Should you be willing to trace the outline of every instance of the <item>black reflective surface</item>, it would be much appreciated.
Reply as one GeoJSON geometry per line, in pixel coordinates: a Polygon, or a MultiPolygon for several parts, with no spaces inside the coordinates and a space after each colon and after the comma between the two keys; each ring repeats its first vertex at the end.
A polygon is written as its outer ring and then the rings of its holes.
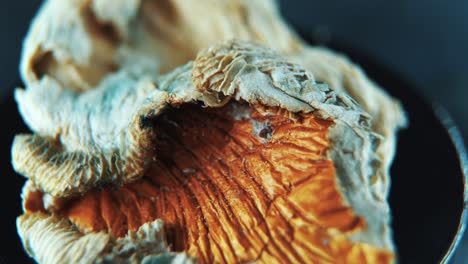
{"type": "Polygon", "coordinates": [[[0,207],[1,209],[0,224],[2,236],[2,245],[0,248],[0,264],[21,263],[33,263],[26,255],[23,249],[16,230],[16,217],[22,213],[21,206],[21,199],[20,197],[21,189],[25,181],[23,177],[15,174],[11,165],[10,148],[13,138],[15,134],[28,131],[21,118],[17,110],[17,106],[11,94],[0,103],[0,116],[3,121],[0,126],[0,179],[2,179],[0,186],[0,207]]]}

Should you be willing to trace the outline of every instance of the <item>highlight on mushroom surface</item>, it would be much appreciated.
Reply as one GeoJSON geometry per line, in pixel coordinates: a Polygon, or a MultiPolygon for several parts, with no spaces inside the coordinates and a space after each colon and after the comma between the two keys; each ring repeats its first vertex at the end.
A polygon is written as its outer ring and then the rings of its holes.
{"type": "Polygon", "coordinates": [[[40,263],[80,262],[85,263],[236,263],[251,262],[280,263],[391,263],[397,260],[390,229],[390,211],[386,201],[389,181],[388,170],[395,151],[395,130],[406,123],[400,104],[366,78],[364,73],[345,58],[330,51],[305,45],[282,21],[273,2],[267,1],[166,1],[147,0],[137,1],[82,0],[74,1],[49,0],[44,3],[25,42],[21,69],[26,87],[15,92],[20,112],[34,134],[17,136],[12,147],[14,169],[28,179],[22,193],[24,214],[17,219],[18,231],[29,254],[40,263]],[[211,10],[213,15],[201,20],[193,9],[211,10]]]}

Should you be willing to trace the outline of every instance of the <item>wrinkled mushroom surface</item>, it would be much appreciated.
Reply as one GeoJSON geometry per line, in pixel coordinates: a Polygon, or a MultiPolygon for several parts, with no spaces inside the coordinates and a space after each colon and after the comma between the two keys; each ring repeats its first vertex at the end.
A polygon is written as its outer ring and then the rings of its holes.
{"type": "Polygon", "coordinates": [[[32,256],[40,263],[155,263],[192,263],[193,259],[189,258],[185,253],[177,254],[169,252],[169,248],[165,242],[164,233],[162,229],[163,224],[161,220],[146,223],[140,226],[137,231],[129,231],[125,237],[116,239],[110,235],[102,232],[83,235],[67,220],[41,213],[31,213],[19,217],[17,221],[18,228],[23,235],[25,247],[28,253],[32,256]]]}
{"type": "Polygon", "coordinates": [[[389,176],[389,168],[395,154],[396,130],[406,125],[406,119],[400,103],[392,98],[376,84],[367,78],[361,69],[343,56],[326,49],[308,46],[290,29],[280,16],[274,1],[266,0],[238,0],[220,1],[204,0],[198,1],[188,0],[117,0],[72,0],[48,0],[37,16],[25,41],[21,63],[22,78],[28,86],[37,82],[44,76],[53,77],[65,87],[79,92],[91,89],[109,74],[121,70],[152,79],[157,79],[159,74],[168,72],[196,57],[199,51],[224,40],[236,39],[257,42],[275,50],[314,73],[315,78],[319,81],[328,84],[332,89],[349,93],[373,118],[373,130],[384,136],[383,143],[379,145],[378,154],[382,162],[378,175],[382,199],[387,198],[390,181],[389,176]]]}
{"type": "Polygon", "coordinates": [[[116,262],[127,263],[234,263],[258,261],[267,263],[304,262],[333,263],[392,263],[396,258],[391,236],[389,207],[386,201],[389,185],[388,171],[395,151],[396,129],[405,125],[405,117],[399,104],[365,76],[363,72],[344,57],[325,49],[306,46],[282,21],[273,1],[246,1],[68,0],[50,0],[45,2],[33,23],[24,45],[21,69],[26,88],[17,90],[16,96],[22,116],[35,134],[16,136],[12,150],[14,168],[28,179],[22,193],[24,213],[17,221],[19,233],[29,254],[41,263],[61,263],[65,262],[100,263],[116,262]],[[238,39],[220,44],[225,39],[238,39]]]}
{"type": "MultiPolygon", "coordinates": [[[[339,176],[329,156],[331,142],[327,136],[335,126],[334,122],[321,120],[311,115],[300,114],[292,115],[279,109],[251,108],[244,104],[231,103],[221,108],[204,109],[197,105],[186,105],[161,115],[154,123],[157,134],[156,155],[158,159],[143,178],[119,188],[108,188],[87,193],[82,197],[71,201],[56,213],[69,220],[85,233],[104,231],[120,237],[144,224],[158,218],[164,221],[168,243],[173,251],[183,251],[196,258],[201,263],[239,263],[257,260],[264,263],[349,262],[388,263],[393,258],[386,225],[383,220],[378,224],[369,211],[360,217],[339,190],[348,188],[343,175],[339,176]]],[[[385,219],[385,205],[372,199],[351,202],[380,211],[377,216],[385,219]]],[[[351,184],[365,184],[360,181],[351,184]]]]}
{"type": "MultiPolygon", "coordinates": [[[[42,179],[50,180],[55,175],[45,174],[29,178],[35,183],[34,190],[25,190],[25,213],[50,212],[70,220],[82,234],[104,231],[115,237],[121,237],[146,223],[161,219],[166,223],[167,238],[172,250],[186,252],[202,263],[259,261],[270,262],[335,261],[378,261],[389,262],[394,258],[390,236],[388,206],[377,198],[374,178],[379,161],[375,151],[381,137],[372,132],[369,125],[369,116],[346,95],[334,92],[325,85],[315,82],[312,74],[268,49],[247,43],[229,42],[201,52],[195,61],[163,77],[158,89],[147,90],[147,100],[141,100],[145,112],[138,110],[129,115],[129,120],[140,120],[137,124],[127,121],[130,130],[148,128],[153,131],[154,153],[148,156],[154,157],[138,180],[117,181],[106,185],[107,180],[95,172],[93,183],[79,181],[77,186],[68,186],[67,191],[83,193],[80,197],[57,201],[51,205],[46,204],[48,190],[37,184],[42,179]],[[146,115],[148,101],[154,111],[146,115]],[[100,185],[102,190],[88,190],[100,185]],[[154,96],[163,100],[150,100],[154,96]]],[[[44,157],[27,154],[31,163],[44,157]]],[[[121,145],[115,144],[117,149],[126,149],[126,141],[120,141],[121,145]]],[[[88,116],[101,113],[81,111],[79,115],[88,116]]],[[[68,127],[82,128],[82,122],[72,123],[68,127]]],[[[26,231],[19,230],[25,240],[31,239],[26,231]]],[[[94,90],[77,96],[81,98],[100,90],[94,90]]]]}

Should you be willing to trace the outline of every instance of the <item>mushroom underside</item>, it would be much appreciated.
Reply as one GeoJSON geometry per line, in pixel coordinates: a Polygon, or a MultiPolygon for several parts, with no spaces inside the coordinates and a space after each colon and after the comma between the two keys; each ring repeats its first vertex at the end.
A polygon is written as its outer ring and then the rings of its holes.
{"type": "MultiPolygon", "coordinates": [[[[121,186],[108,185],[67,200],[52,213],[70,220],[83,234],[102,231],[123,238],[128,232],[137,230],[141,225],[159,219],[163,220],[166,241],[172,251],[185,252],[194,257],[201,263],[258,261],[268,263],[303,262],[336,262],[389,263],[393,258],[393,254],[385,243],[375,243],[374,238],[355,239],[361,234],[368,233],[371,228],[366,220],[367,215],[358,215],[343,192],[334,163],[330,156],[330,131],[336,126],[335,122],[320,119],[311,114],[299,113],[293,114],[279,108],[236,102],[231,102],[219,108],[204,108],[197,104],[185,104],[179,107],[169,107],[152,122],[156,136],[155,159],[143,178],[121,186]]],[[[47,211],[43,205],[43,196],[38,192],[28,194],[25,202],[26,212],[47,211]]],[[[389,238],[383,233],[371,235],[383,241],[389,238]]]]}

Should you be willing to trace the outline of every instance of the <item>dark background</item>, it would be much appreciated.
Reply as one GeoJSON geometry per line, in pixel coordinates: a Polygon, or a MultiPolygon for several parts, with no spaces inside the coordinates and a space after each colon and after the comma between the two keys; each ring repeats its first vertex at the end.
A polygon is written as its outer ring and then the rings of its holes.
{"type": "MultiPolygon", "coordinates": [[[[329,42],[338,43],[364,52],[370,57],[389,68],[414,85],[420,94],[429,100],[440,103],[450,112],[465,138],[468,134],[468,95],[468,1],[464,0],[327,0],[317,0],[289,1],[283,0],[279,2],[286,20],[294,27],[315,37],[325,44],[329,42]]],[[[5,97],[11,92],[18,80],[18,65],[22,39],[26,33],[30,21],[42,1],[36,0],[3,1],[0,12],[0,101],[4,102],[5,97]]],[[[20,254],[18,240],[11,240],[16,232],[11,210],[20,213],[19,195],[18,186],[10,186],[6,178],[1,192],[6,213],[2,213],[2,222],[8,236],[3,236],[3,241],[10,244],[13,251],[0,253],[0,263],[10,263],[7,256],[20,254]]],[[[454,259],[454,263],[468,263],[468,239],[464,239],[461,247],[454,259]]],[[[0,146],[3,151],[10,146],[0,146]]],[[[11,107],[2,103],[1,108],[11,107]]],[[[7,116],[0,116],[5,120],[9,120],[7,116]]]]}

